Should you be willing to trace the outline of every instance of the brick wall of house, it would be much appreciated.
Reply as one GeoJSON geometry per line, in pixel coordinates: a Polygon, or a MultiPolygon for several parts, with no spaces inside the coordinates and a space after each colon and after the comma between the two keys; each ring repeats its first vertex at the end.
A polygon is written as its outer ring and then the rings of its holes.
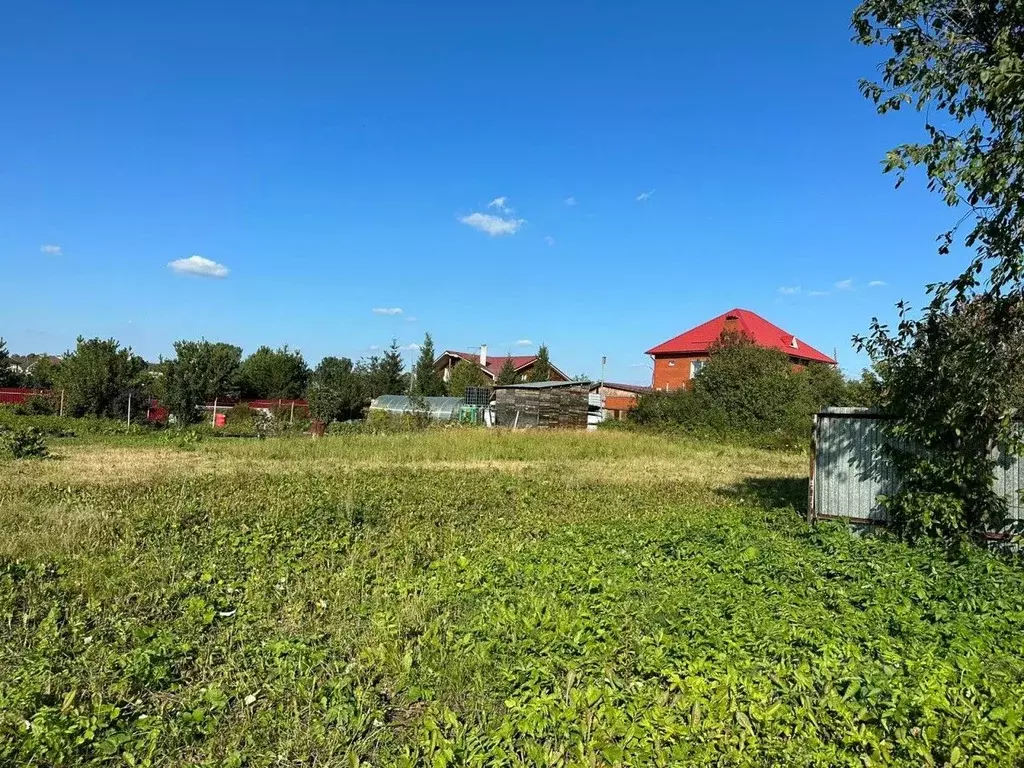
{"type": "Polygon", "coordinates": [[[652,380],[652,385],[655,390],[669,391],[689,386],[691,378],[691,361],[705,361],[708,357],[701,355],[667,355],[657,357],[654,361],[654,370],[652,380]]]}

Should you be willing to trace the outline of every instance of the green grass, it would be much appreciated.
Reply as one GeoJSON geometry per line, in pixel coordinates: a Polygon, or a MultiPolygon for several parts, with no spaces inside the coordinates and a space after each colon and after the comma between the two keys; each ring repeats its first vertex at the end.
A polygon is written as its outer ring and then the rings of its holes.
{"type": "Polygon", "coordinates": [[[441,430],[418,434],[182,443],[158,435],[52,440],[56,460],[0,463],[0,765],[572,765],[1020,765],[1024,758],[1024,658],[1024,574],[987,554],[952,563],[934,551],[802,523],[806,457],[626,433],[542,434],[441,430]]]}

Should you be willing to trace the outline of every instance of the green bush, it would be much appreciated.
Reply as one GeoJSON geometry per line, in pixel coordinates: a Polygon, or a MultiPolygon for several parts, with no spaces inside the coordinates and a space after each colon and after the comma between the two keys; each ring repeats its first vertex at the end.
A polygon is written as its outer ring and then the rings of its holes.
{"type": "Polygon", "coordinates": [[[54,400],[52,395],[38,394],[27,398],[24,403],[14,405],[10,407],[13,412],[18,415],[30,416],[39,415],[51,415],[57,412],[58,407],[54,400]]]}
{"type": "Polygon", "coordinates": [[[370,410],[365,423],[365,430],[371,433],[391,433],[420,431],[430,427],[434,424],[425,413],[393,413],[381,410],[370,410]]]}
{"type": "Polygon", "coordinates": [[[144,421],[133,422],[129,429],[125,421],[93,417],[72,418],[53,415],[26,415],[20,414],[10,407],[0,407],[0,426],[6,426],[10,428],[21,428],[34,427],[46,436],[65,438],[87,435],[111,435],[140,434],[152,431],[157,427],[144,421]]]}
{"type": "Polygon", "coordinates": [[[0,427],[0,444],[6,453],[15,459],[30,458],[44,458],[48,456],[49,452],[42,433],[38,428],[30,427],[23,429],[13,429],[5,427],[0,427]]]}
{"type": "Polygon", "coordinates": [[[849,386],[840,372],[828,366],[812,364],[802,369],[794,369],[787,356],[780,351],[759,347],[741,339],[723,340],[712,353],[707,363],[694,380],[692,388],[643,395],[629,417],[632,423],[664,431],[680,431],[707,437],[752,443],[768,447],[793,447],[807,444],[812,415],[827,406],[843,406],[851,403],[849,386]]]}

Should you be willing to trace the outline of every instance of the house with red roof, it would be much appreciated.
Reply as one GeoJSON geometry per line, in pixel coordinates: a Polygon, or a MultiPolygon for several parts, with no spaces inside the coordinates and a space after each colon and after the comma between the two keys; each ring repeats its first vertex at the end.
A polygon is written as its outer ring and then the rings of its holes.
{"type": "MultiPolygon", "coordinates": [[[[491,382],[496,382],[508,356],[488,356],[487,345],[483,345],[478,353],[447,350],[441,354],[434,364],[434,368],[438,375],[447,383],[450,379],[451,373],[457,363],[462,360],[475,364],[481,369],[491,382]]],[[[537,360],[537,355],[510,356],[519,381],[527,381],[537,360]]],[[[570,381],[569,377],[552,363],[550,367],[549,381],[570,381]]]]}
{"type": "Polygon", "coordinates": [[[687,387],[708,359],[711,347],[726,333],[742,333],[758,346],[783,351],[795,366],[805,366],[811,363],[835,365],[836,361],[795,336],[749,310],[737,308],[716,317],[648,350],[646,354],[654,358],[652,385],[655,390],[667,391],[687,387]]]}

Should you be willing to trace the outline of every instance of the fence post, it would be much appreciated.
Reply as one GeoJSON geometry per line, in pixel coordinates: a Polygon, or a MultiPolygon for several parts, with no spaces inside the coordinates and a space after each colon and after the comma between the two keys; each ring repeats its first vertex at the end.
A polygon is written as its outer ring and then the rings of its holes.
{"type": "Polygon", "coordinates": [[[127,425],[130,431],[131,421],[131,411],[132,395],[129,391],[128,401],[127,418],[127,425]]]}
{"type": "Polygon", "coordinates": [[[60,414],[59,412],[60,417],[64,417],[64,391],[62,388],[60,399],[60,414]]]}
{"type": "Polygon", "coordinates": [[[809,525],[814,524],[815,520],[815,486],[817,443],[818,416],[816,413],[812,418],[812,425],[810,443],[810,461],[809,474],[808,497],[807,520],[809,525]]]}
{"type": "Polygon", "coordinates": [[[290,426],[293,425],[294,417],[294,411],[295,405],[294,401],[292,401],[290,411],[290,418],[289,422],[290,426]]]}
{"type": "Polygon", "coordinates": [[[216,396],[213,409],[213,415],[212,419],[211,426],[215,428],[216,426],[216,419],[217,411],[218,399],[216,396]]]}

